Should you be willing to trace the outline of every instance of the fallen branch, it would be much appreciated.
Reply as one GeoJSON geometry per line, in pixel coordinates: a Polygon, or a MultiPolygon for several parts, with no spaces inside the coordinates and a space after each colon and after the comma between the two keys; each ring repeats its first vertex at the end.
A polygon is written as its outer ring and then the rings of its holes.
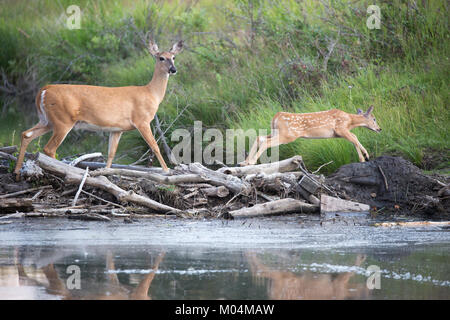
{"type": "Polygon", "coordinates": [[[381,227],[387,227],[400,226],[406,227],[427,226],[445,226],[450,225],[450,221],[415,221],[411,222],[391,222],[375,223],[374,226],[381,227]]]}
{"type": "MultiPolygon", "coordinates": [[[[86,184],[106,191],[112,194],[121,202],[127,201],[153,209],[160,212],[164,212],[181,213],[181,210],[162,204],[143,196],[135,194],[133,191],[126,191],[111,182],[104,176],[97,177],[86,177],[86,184]]],[[[57,160],[49,157],[41,153],[39,153],[36,161],[41,168],[64,177],[67,184],[75,184],[80,183],[83,178],[84,170],[80,169],[76,167],[72,167],[57,160]]]]}
{"type": "Polygon", "coordinates": [[[132,177],[148,179],[161,184],[174,185],[182,183],[193,183],[206,182],[205,178],[202,177],[197,174],[183,174],[170,176],[166,176],[161,174],[148,172],[136,171],[137,170],[122,169],[107,168],[103,169],[100,169],[90,173],[92,177],[99,176],[120,175],[132,177]]]}
{"type": "Polygon", "coordinates": [[[276,214],[289,213],[299,212],[304,213],[313,213],[319,211],[319,207],[311,204],[306,203],[302,201],[290,198],[286,198],[262,204],[257,204],[252,207],[235,210],[228,212],[235,218],[242,218],[272,215],[276,214]]]}
{"type": "Polygon", "coordinates": [[[84,185],[87,177],[88,175],[89,167],[87,167],[84,174],[80,184],[77,192],[73,200],[72,205],[72,206],[76,206],[76,203],[84,185]]]}
{"type": "Polygon", "coordinates": [[[28,189],[16,192],[3,195],[0,196],[0,199],[2,199],[15,196],[24,194],[28,193],[45,189],[52,188],[52,186],[51,185],[47,185],[45,186],[33,188],[28,189]]]}
{"type": "Polygon", "coordinates": [[[241,194],[246,195],[250,194],[252,188],[250,184],[234,176],[217,171],[210,170],[199,163],[192,163],[188,165],[181,165],[176,168],[180,168],[199,175],[206,180],[204,181],[216,186],[224,186],[231,191],[236,194],[241,194]]]}
{"type": "Polygon", "coordinates": [[[93,213],[86,213],[84,214],[77,214],[69,215],[68,218],[71,219],[77,220],[96,221],[101,221],[110,222],[111,220],[111,218],[99,214],[93,213]]]}
{"type": "Polygon", "coordinates": [[[16,157],[8,153],[0,151],[0,158],[8,159],[9,160],[16,161],[17,159],[16,157]]]}
{"type": "Polygon", "coordinates": [[[15,198],[11,199],[1,199],[0,202],[0,213],[6,213],[19,211],[20,212],[31,211],[33,208],[32,200],[31,199],[19,198],[15,198]]]}
{"type": "Polygon", "coordinates": [[[162,144],[164,150],[171,164],[175,165],[179,165],[178,164],[170,148],[167,143],[164,133],[161,128],[159,119],[157,115],[155,115],[154,120],[155,127],[160,137],[162,144]]]}
{"type": "Polygon", "coordinates": [[[85,160],[93,158],[101,157],[102,155],[102,153],[98,152],[94,153],[92,153],[83,155],[73,160],[69,165],[71,166],[75,166],[79,163],[85,160]]]}
{"type": "Polygon", "coordinates": [[[298,169],[302,161],[302,157],[297,155],[291,158],[276,162],[264,164],[243,166],[244,167],[226,167],[218,169],[217,172],[218,172],[230,175],[241,176],[251,174],[261,173],[270,174],[278,172],[284,172],[293,171],[298,169]]]}

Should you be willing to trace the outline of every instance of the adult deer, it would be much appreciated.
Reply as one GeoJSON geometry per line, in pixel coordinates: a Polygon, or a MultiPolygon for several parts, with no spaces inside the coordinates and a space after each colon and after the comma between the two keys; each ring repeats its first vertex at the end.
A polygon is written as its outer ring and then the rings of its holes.
{"type": "Polygon", "coordinates": [[[340,110],[336,109],[325,111],[299,114],[295,113],[279,112],[273,117],[271,124],[272,131],[270,135],[257,137],[246,160],[241,165],[255,164],[257,160],[266,149],[282,144],[290,143],[299,138],[319,139],[324,138],[343,138],[354,144],[359,157],[359,162],[365,162],[364,156],[369,160],[369,154],[350,130],[356,127],[365,127],[376,132],[380,132],[381,128],[377,125],[375,117],[372,115],[373,107],[372,105],[365,113],[360,109],[357,110],[357,114],[350,114],[340,110]]]}
{"type": "Polygon", "coordinates": [[[22,166],[26,149],[32,140],[52,130],[53,135],[43,149],[44,153],[54,158],[57,149],[73,127],[93,131],[103,131],[110,132],[109,140],[108,157],[106,167],[110,167],[114,158],[120,138],[123,132],[137,129],[155,154],[164,171],[169,170],[160,152],[159,148],[150,128],[150,123],[153,119],[165,94],[169,75],[177,73],[174,63],[175,56],[182,50],[183,42],[179,41],[173,45],[170,51],[160,52],[156,43],[150,41],[148,48],[150,53],[156,58],[156,62],[152,79],[146,86],[107,87],[80,85],[73,85],[61,84],[44,86],[38,93],[35,101],[38,114],[40,120],[38,124],[22,133],[21,147],[15,170],[16,178],[20,179],[20,170],[22,166]]]}

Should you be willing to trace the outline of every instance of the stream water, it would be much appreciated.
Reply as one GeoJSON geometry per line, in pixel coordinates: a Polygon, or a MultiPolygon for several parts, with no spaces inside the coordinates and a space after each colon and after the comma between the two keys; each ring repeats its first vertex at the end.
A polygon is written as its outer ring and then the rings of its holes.
{"type": "Polygon", "coordinates": [[[158,218],[141,220],[132,224],[126,224],[120,219],[109,222],[86,222],[63,219],[19,219],[10,224],[0,225],[0,299],[450,299],[450,230],[442,227],[389,228],[381,227],[333,225],[321,226],[316,219],[292,214],[291,216],[241,220],[191,220],[158,218]]]}

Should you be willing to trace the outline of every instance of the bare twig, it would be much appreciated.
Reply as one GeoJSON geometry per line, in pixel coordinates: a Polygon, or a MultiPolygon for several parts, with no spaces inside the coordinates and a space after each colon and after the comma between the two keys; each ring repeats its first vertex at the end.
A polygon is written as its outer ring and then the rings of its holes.
{"type": "Polygon", "coordinates": [[[79,196],[86,181],[86,179],[88,175],[89,167],[87,167],[84,174],[80,184],[77,192],[73,200],[72,205],[75,206],[79,196]]]}
{"type": "Polygon", "coordinates": [[[92,153],[83,155],[77,158],[70,162],[69,166],[75,166],[79,163],[85,160],[93,158],[101,157],[102,155],[102,153],[98,152],[94,153],[92,153]]]}
{"type": "Polygon", "coordinates": [[[47,185],[45,186],[33,188],[28,189],[16,192],[3,195],[0,196],[0,199],[2,199],[19,195],[25,194],[31,192],[45,189],[52,188],[52,186],[51,185],[47,185]]]}

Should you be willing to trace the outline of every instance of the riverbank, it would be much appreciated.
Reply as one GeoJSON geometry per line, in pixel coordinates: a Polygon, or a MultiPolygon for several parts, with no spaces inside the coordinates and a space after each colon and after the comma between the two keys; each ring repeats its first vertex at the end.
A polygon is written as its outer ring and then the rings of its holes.
{"type": "Polygon", "coordinates": [[[393,217],[400,215],[436,220],[449,219],[449,177],[426,175],[411,163],[399,157],[379,157],[369,162],[345,164],[335,173],[329,176],[318,175],[307,170],[300,156],[273,163],[242,167],[231,167],[223,166],[217,169],[208,168],[198,163],[177,166],[166,173],[160,168],[115,165],[110,169],[103,168],[105,163],[81,161],[84,156],[69,162],[59,161],[48,157],[43,154],[29,155],[21,174],[22,181],[17,182],[11,171],[15,160],[16,147],[7,147],[0,155],[3,159],[0,177],[0,213],[31,217],[68,217],[72,219],[97,220],[109,221],[111,217],[121,217],[132,224],[134,218],[156,215],[173,215],[186,218],[212,217],[217,218],[245,218],[293,213],[320,214],[324,218],[330,212],[363,212],[372,216],[393,217]]]}

